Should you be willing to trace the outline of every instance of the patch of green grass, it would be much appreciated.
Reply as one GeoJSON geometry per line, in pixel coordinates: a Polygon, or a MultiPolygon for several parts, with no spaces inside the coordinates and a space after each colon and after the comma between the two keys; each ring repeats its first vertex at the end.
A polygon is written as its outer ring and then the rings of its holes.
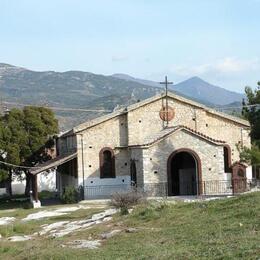
{"type": "Polygon", "coordinates": [[[39,229],[39,225],[38,225],[34,223],[22,223],[21,222],[17,223],[8,225],[0,226],[0,233],[3,237],[7,237],[15,235],[27,235],[31,234],[37,229],[39,229]]]}
{"type": "MultiPolygon", "coordinates": [[[[71,234],[60,239],[54,239],[40,238],[36,240],[17,243],[4,242],[0,243],[0,258],[5,259],[118,259],[259,259],[260,255],[260,192],[232,198],[208,202],[192,203],[183,203],[179,202],[175,204],[151,202],[136,207],[132,214],[126,216],[116,215],[111,222],[101,224],[90,229],[84,230],[71,234]],[[137,228],[138,232],[134,233],[128,233],[123,231],[119,234],[109,239],[102,242],[102,246],[97,250],[64,248],[60,246],[67,242],[77,239],[100,239],[100,234],[115,229],[120,229],[124,230],[129,227],[137,228]]],[[[77,216],[73,217],[80,218],[84,213],[79,211],[77,216]]]]}

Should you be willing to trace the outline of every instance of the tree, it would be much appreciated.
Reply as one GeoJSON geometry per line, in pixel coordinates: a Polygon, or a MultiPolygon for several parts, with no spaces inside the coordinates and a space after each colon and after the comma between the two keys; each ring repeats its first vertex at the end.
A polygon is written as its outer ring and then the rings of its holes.
{"type": "Polygon", "coordinates": [[[249,120],[251,127],[251,135],[252,141],[257,142],[259,142],[260,138],[260,82],[258,82],[258,87],[254,90],[251,89],[253,88],[247,87],[245,88],[245,92],[247,96],[247,101],[243,101],[244,106],[242,111],[242,115],[247,119],[249,120]]]}
{"type": "MultiPolygon", "coordinates": [[[[0,158],[6,162],[17,165],[30,167],[49,159],[45,151],[46,143],[49,145],[54,143],[50,141],[54,135],[58,133],[58,123],[53,112],[49,109],[41,107],[28,106],[23,108],[23,110],[13,109],[7,114],[0,118],[0,158]]],[[[5,166],[1,166],[2,171],[8,172],[9,183],[11,180],[12,173],[20,177],[24,172],[26,176],[26,188],[25,192],[27,196],[29,192],[30,175],[28,171],[23,170],[20,168],[16,168],[5,166]]],[[[11,190],[9,192],[11,196],[11,190]]]]}
{"type": "Polygon", "coordinates": [[[253,143],[251,148],[238,146],[238,149],[240,153],[240,160],[249,164],[255,165],[259,165],[260,163],[260,150],[258,146],[253,143]]]}
{"type": "Polygon", "coordinates": [[[258,82],[257,87],[254,91],[251,87],[245,87],[245,91],[247,98],[246,102],[244,99],[243,104],[242,115],[250,122],[251,128],[251,133],[250,133],[252,140],[252,148],[250,149],[245,147],[241,147],[239,148],[240,152],[240,157],[241,161],[242,161],[253,164],[259,164],[260,162],[260,82],[258,82]]]}

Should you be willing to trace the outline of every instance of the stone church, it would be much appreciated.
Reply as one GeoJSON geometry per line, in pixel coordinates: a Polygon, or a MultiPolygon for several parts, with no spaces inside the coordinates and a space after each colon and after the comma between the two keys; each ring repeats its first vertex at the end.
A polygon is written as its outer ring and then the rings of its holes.
{"type": "Polygon", "coordinates": [[[121,109],[109,114],[81,124],[59,137],[58,142],[58,157],[32,172],[35,176],[42,171],[57,167],[57,188],[61,191],[67,186],[83,187],[85,199],[107,196],[117,191],[126,190],[133,186],[148,192],[152,196],[168,196],[231,193],[235,190],[232,180],[240,178],[251,179],[251,167],[239,162],[239,152],[236,145],[250,146],[250,139],[249,135],[250,127],[249,122],[237,117],[218,112],[206,106],[169,92],[169,95],[161,94],[121,109]]]}

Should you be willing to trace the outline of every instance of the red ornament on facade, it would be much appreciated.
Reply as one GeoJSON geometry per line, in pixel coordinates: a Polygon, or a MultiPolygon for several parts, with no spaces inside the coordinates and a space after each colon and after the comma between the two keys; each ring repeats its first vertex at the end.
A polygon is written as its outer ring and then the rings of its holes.
{"type": "Polygon", "coordinates": [[[161,120],[166,121],[171,121],[175,116],[175,112],[173,108],[169,106],[168,107],[168,112],[167,109],[164,105],[164,107],[162,107],[159,113],[161,120]]]}

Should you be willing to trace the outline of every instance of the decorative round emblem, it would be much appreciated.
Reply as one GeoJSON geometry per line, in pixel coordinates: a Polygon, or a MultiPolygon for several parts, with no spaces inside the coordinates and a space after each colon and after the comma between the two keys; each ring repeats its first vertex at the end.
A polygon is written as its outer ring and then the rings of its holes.
{"type": "Polygon", "coordinates": [[[166,121],[171,121],[175,116],[175,112],[173,108],[169,106],[168,107],[168,112],[167,109],[165,106],[163,106],[160,111],[159,113],[161,120],[166,121]]]}

